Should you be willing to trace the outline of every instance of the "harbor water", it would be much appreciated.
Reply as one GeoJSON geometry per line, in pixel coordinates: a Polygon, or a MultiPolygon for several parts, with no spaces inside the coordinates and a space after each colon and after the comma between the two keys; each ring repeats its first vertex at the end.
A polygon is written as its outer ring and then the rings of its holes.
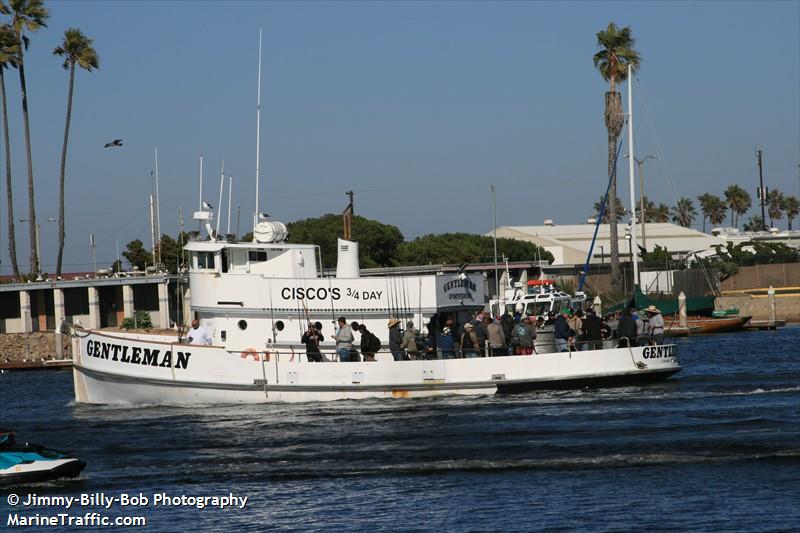
{"type": "Polygon", "coordinates": [[[26,372],[0,374],[0,425],[17,428],[19,438],[72,453],[89,464],[79,479],[11,488],[18,496],[145,495],[147,505],[73,508],[9,506],[7,489],[1,493],[0,514],[4,528],[10,512],[22,515],[96,512],[110,516],[144,516],[148,531],[282,531],[791,531],[800,525],[800,326],[774,330],[677,339],[683,371],[664,383],[642,387],[431,399],[348,401],[294,405],[200,406],[93,406],[74,403],[71,372],[26,372]],[[248,497],[244,509],[152,504],[152,496],[227,496],[248,497]]]}

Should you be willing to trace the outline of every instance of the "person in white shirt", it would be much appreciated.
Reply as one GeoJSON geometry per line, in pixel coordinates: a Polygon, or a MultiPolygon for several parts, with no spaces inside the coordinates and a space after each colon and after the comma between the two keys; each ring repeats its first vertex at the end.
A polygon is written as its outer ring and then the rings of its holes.
{"type": "Polygon", "coordinates": [[[665,325],[663,317],[659,309],[653,305],[650,305],[646,310],[649,317],[649,332],[652,342],[657,345],[663,344],[665,332],[665,325]]]}
{"type": "Polygon", "coordinates": [[[195,319],[191,324],[191,329],[187,332],[187,337],[189,344],[202,345],[212,345],[212,338],[208,331],[203,327],[201,327],[199,321],[195,319]]]}

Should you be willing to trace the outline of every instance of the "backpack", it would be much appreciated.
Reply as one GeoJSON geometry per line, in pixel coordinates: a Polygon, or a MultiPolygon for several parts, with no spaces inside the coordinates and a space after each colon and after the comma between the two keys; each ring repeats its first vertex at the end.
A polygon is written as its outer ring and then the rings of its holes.
{"type": "Polygon", "coordinates": [[[415,336],[415,342],[418,352],[426,352],[427,348],[427,342],[425,336],[418,332],[415,336]]]}
{"type": "Polygon", "coordinates": [[[381,350],[382,346],[381,342],[378,337],[373,334],[369,340],[368,345],[370,352],[375,353],[379,352],[381,350]]]}

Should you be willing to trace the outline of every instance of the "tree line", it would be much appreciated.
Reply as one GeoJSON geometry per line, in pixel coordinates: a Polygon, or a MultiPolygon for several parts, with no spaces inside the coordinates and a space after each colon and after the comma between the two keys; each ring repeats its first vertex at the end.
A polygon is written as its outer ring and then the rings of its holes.
{"type": "MultiPolygon", "coordinates": [[[[686,227],[692,227],[699,214],[702,215],[702,231],[706,232],[706,222],[710,223],[712,227],[722,225],[727,219],[731,227],[738,228],[744,217],[753,206],[752,198],[746,190],[735,184],[726,188],[722,197],[707,193],[697,196],[700,214],[690,198],[683,197],[679,198],[677,204],[671,207],[663,203],[656,204],[644,196],[644,219],[646,223],[662,223],[671,222],[686,227]]],[[[793,221],[800,212],[800,202],[797,197],[784,194],[777,189],[772,189],[766,194],[765,207],[769,222],[769,227],[775,227],[775,224],[785,217],[787,221],[787,228],[791,230],[793,221]]],[[[613,202],[609,202],[604,211],[602,222],[609,223],[615,216],[617,223],[630,212],[624,208],[620,198],[613,202]]],[[[746,231],[760,231],[765,229],[765,223],[758,214],[753,214],[741,227],[746,231]]],[[[595,217],[599,217],[602,198],[594,204],[595,217]]],[[[637,223],[641,218],[640,208],[637,204],[637,223]]]]}
{"type": "MultiPolygon", "coordinates": [[[[492,238],[477,234],[461,233],[428,234],[406,242],[400,228],[356,215],[352,217],[353,239],[359,242],[359,259],[361,268],[393,267],[434,264],[490,263],[494,258],[494,244],[492,238]]],[[[319,245],[323,268],[335,268],[337,259],[337,239],[342,236],[342,215],[327,214],[320,217],[300,220],[286,224],[289,234],[287,242],[294,243],[319,245]]],[[[497,238],[498,260],[520,261],[541,260],[551,264],[554,259],[551,253],[532,243],[506,238],[497,238]]],[[[185,233],[174,239],[166,234],[161,237],[160,248],[163,267],[173,273],[177,272],[184,262],[181,251],[181,243],[186,243],[191,234],[185,233]]],[[[146,249],[141,240],[137,239],[128,243],[122,255],[130,265],[142,270],[154,264],[153,251],[146,249]]],[[[111,268],[120,272],[121,265],[115,261],[111,268]]],[[[242,237],[245,242],[252,240],[252,232],[242,237]]]]}
{"type": "MultiPolygon", "coordinates": [[[[30,276],[35,277],[40,274],[40,259],[37,248],[37,228],[35,204],[35,186],[25,68],[25,54],[31,43],[30,35],[46,27],[49,13],[42,0],[0,0],[0,80],[0,108],[3,124],[8,221],[8,246],[13,273],[17,279],[22,280],[17,257],[12,182],[12,168],[5,74],[7,69],[17,69],[20,84],[22,115],[27,167],[28,218],[23,220],[28,223],[30,248],[30,276]]],[[[69,28],[64,32],[60,44],[54,48],[53,54],[63,59],[62,66],[69,74],[65,126],[60,162],[59,187],[58,246],[56,277],[61,276],[65,235],[64,186],[76,67],[89,71],[99,68],[99,57],[93,46],[93,40],[88,38],[78,28],[69,28]]]]}

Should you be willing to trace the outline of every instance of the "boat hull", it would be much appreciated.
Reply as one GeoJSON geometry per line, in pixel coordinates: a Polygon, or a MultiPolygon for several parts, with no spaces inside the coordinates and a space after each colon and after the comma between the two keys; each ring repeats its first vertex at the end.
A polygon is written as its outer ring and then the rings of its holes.
{"type": "Polygon", "coordinates": [[[0,472],[0,486],[9,486],[41,482],[58,479],[77,477],[85,467],[86,463],[77,459],[70,458],[56,460],[36,461],[29,463],[20,464],[9,468],[7,472],[0,472]]]}
{"type": "Polygon", "coordinates": [[[408,398],[452,394],[480,394],[513,393],[531,390],[597,387],[639,384],[665,379],[681,370],[674,345],[501,357],[437,360],[394,361],[389,354],[379,354],[377,362],[327,363],[309,363],[301,354],[271,353],[269,360],[244,359],[221,348],[148,342],[144,340],[91,332],[76,340],[74,373],[76,401],[103,404],[188,404],[298,402],[375,398],[408,398]]]}
{"type": "Polygon", "coordinates": [[[735,316],[737,317],[719,318],[700,318],[690,317],[687,322],[687,326],[683,327],[676,325],[667,328],[664,332],[668,335],[674,336],[692,334],[722,333],[742,330],[750,320],[751,316],[735,316]]]}

